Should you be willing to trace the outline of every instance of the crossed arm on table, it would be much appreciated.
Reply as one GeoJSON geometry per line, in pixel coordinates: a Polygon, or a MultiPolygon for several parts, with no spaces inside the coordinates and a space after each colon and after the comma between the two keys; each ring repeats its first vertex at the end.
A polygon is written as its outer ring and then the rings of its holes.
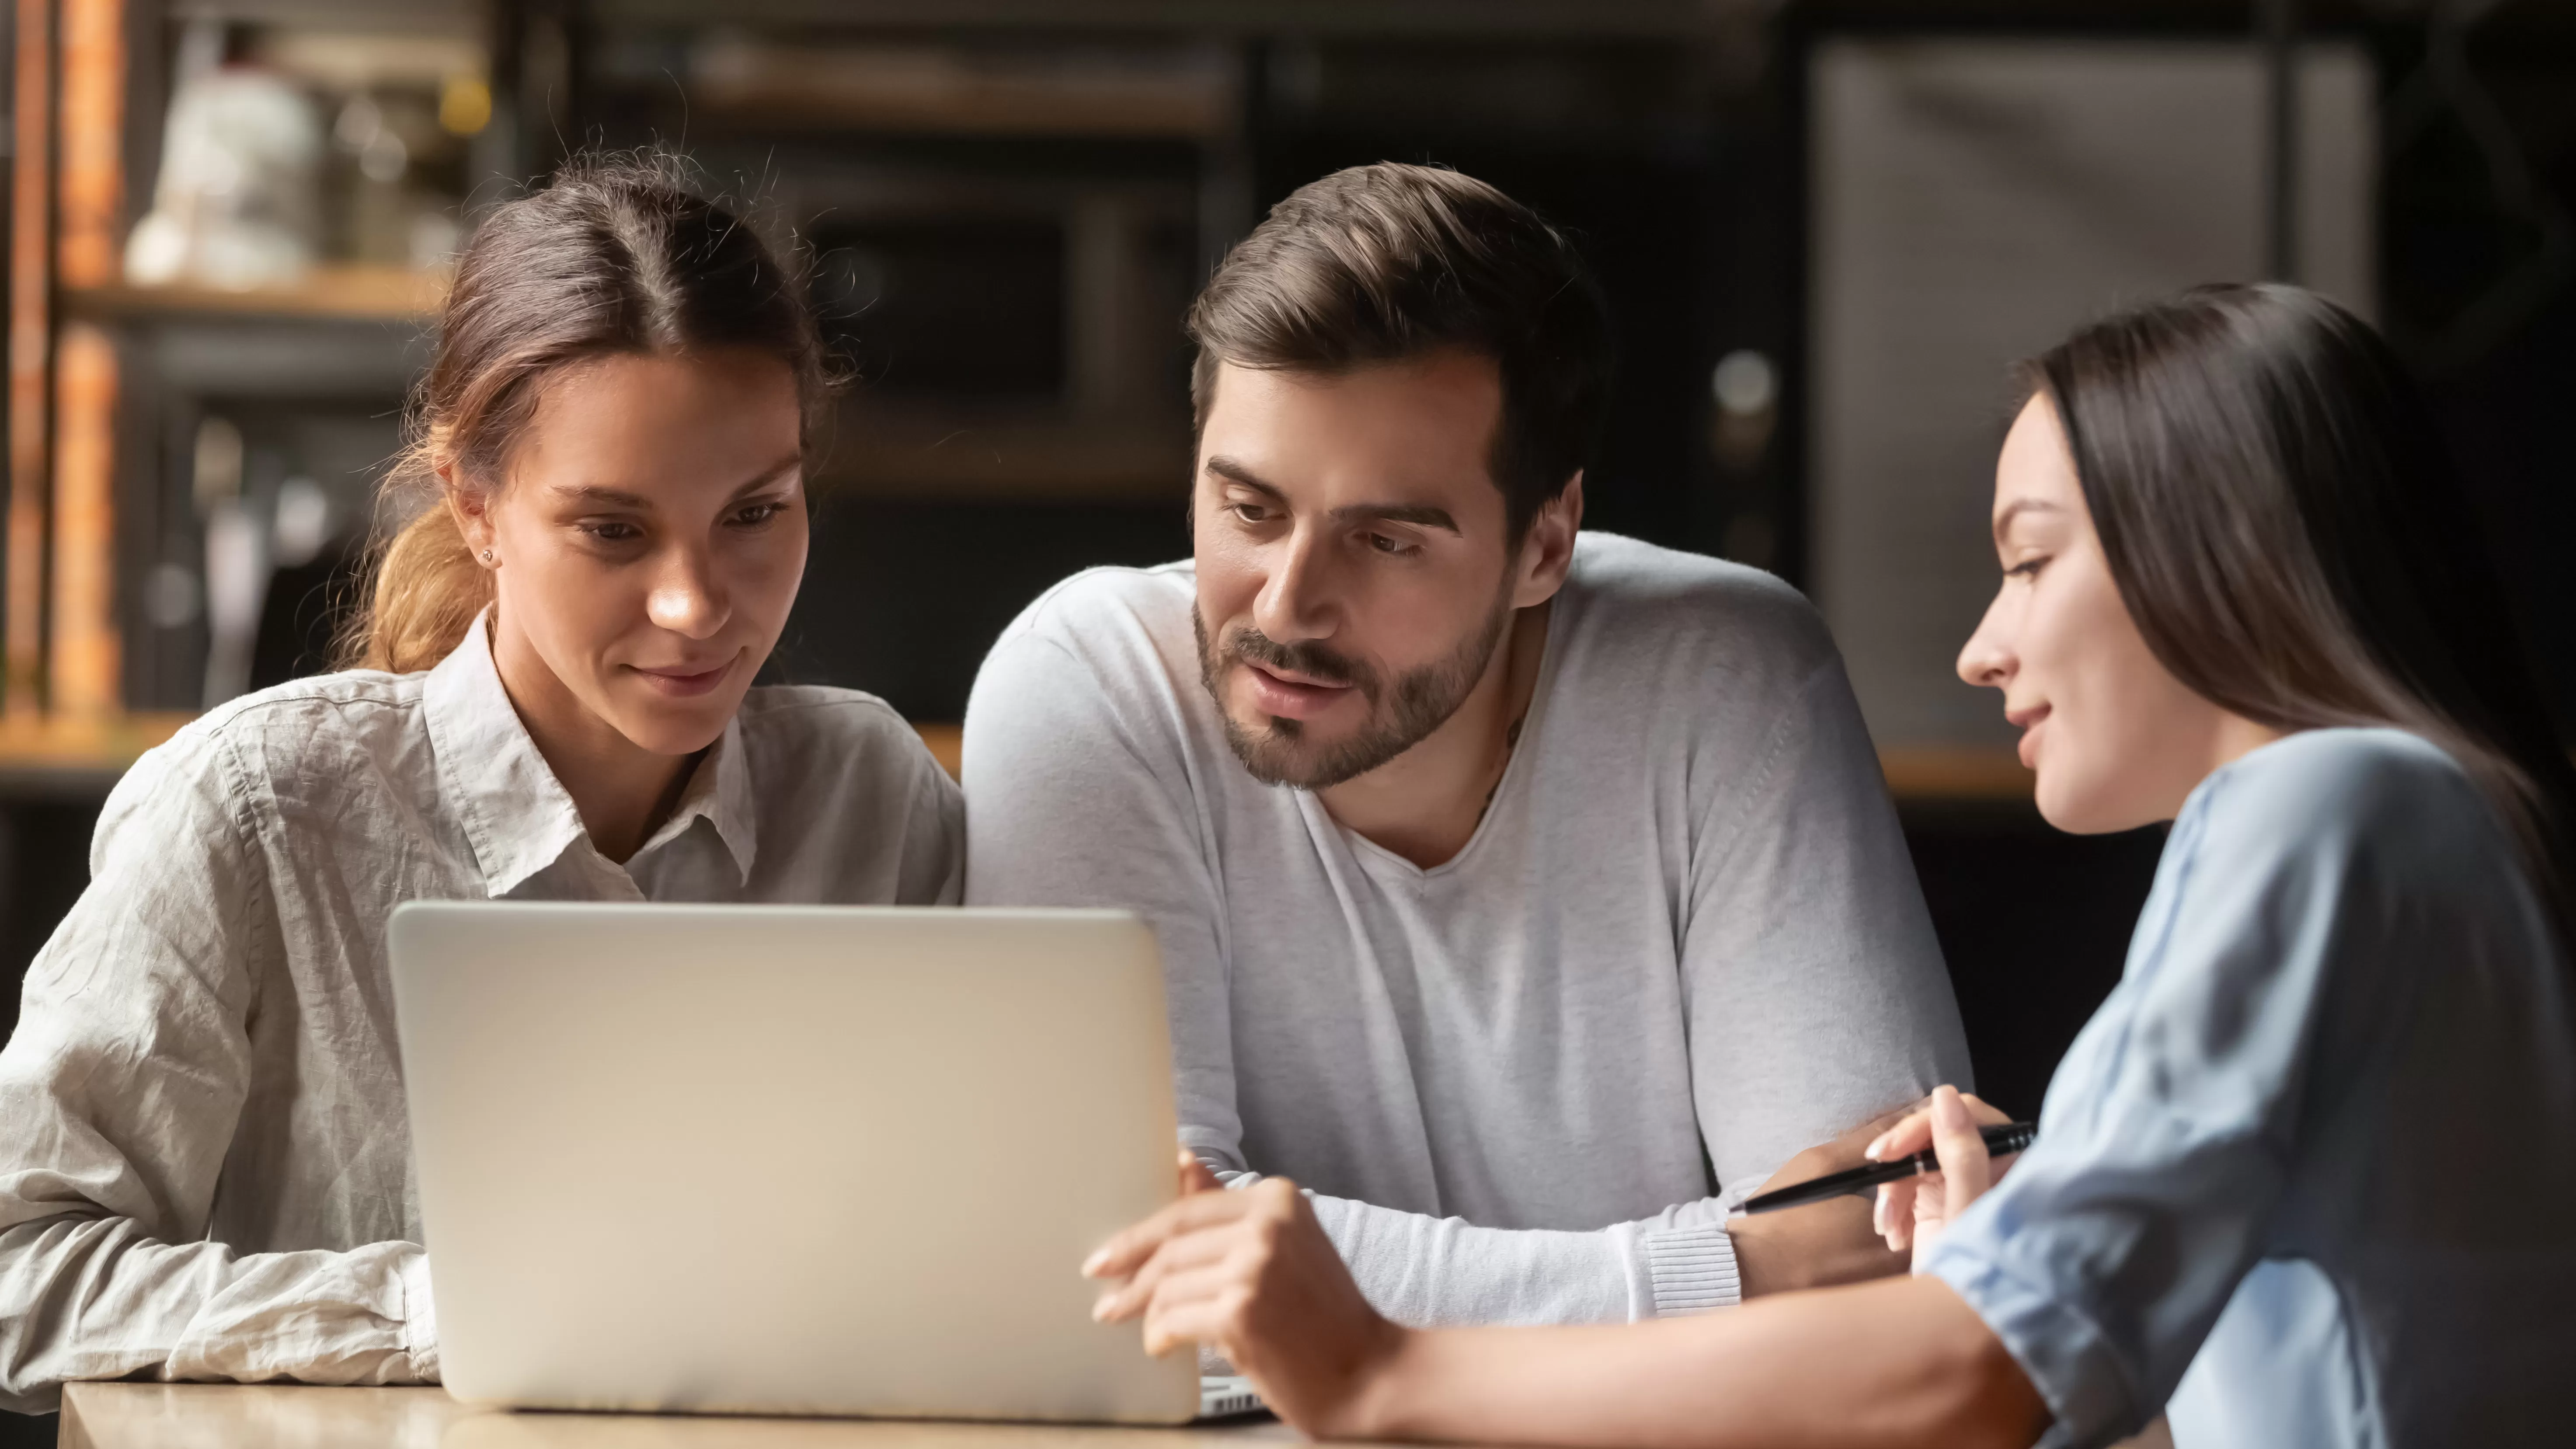
{"type": "MultiPolygon", "coordinates": [[[[2021,1368],[1976,1313],[1938,1278],[1910,1277],[1766,1297],[1722,1313],[1626,1326],[1407,1330],[1386,1321],[1362,1297],[1297,1187],[1276,1177],[1241,1192],[1224,1191],[1184,1154],[1182,1198],[1111,1240],[1083,1265],[1086,1275],[1112,1282],[1094,1311],[1103,1322],[1140,1320],[1148,1353],[1199,1343],[1224,1353],[1290,1424],[1317,1438],[1393,1438],[1673,1449],[1790,1444],[2029,1445],[2048,1425],[2048,1411],[2021,1368]]],[[[1880,1188],[1873,1222],[1891,1250],[1921,1253],[1941,1229],[2000,1176],[1975,1127],[2003,1116],[1946,1086],[1867,1144],[1873,1159],[1934,1149],[1942,1171],[1880,1188]]],[[[1781,1186],[1816,1175],[1804,1154],[1767,1185],[1781,1186]]]]}

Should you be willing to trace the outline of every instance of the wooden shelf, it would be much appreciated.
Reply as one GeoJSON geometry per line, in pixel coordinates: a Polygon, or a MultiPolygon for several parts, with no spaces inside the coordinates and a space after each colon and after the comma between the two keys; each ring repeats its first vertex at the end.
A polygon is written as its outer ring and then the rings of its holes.
{"type": "Polygon", "coordinates": [[[700,44],[690,66],[690,100],[711,114],[747,123],[922,134],[1203,139],[1227,134],[1241,109],[1234,70],[1208,50],[1168,46],[1116,54],[1031,52],[995,53],[951,46],[890,43],[860,45],[767,41],[736,35],[700,44]]]}
{"type": "Polygon", "coordinates": [[[1891,795],[1905,803],[2027,802],[2032,800],[2035,777],[2010,750],[2001,748],[1900,746],[1880,749],[1881,762],[1891,795]]]}
{"type": "MultiPolygon", "coordinates": [[[[61,716],[0,716],[0,793],[104,791],[141,753],[167,740],[193,716],[181,711],[77,718],[61,716]]],[[[1999,750],[1913,747],[1882,750],[1881,761],[1892,795],[1909,803],[1980,802],[2028,802],[2033,778],[2010,753],[1999,750]]],[[[953,777],[960,773],[962,726],[953,722],[923,721],[914,726],[931,753],[953,777]]]]}
{"type": "Polygon", "coordinates": [[[145,287],[119,283],[65,290],[63,301],[70,315],[123,320],[169,317],[229,317],[424,324],[435,319],[449,280],[445,272],[386,266],[335,265],[315,268],[294,285],[233,290],[190,284],[145,287]]]}
{"type": "Polygon", "coordinates": [[[142,753],[166,741],[194,716],[184,711],[98,715],[0,715],[0,795],[23,798],[31,796],[103,796],[142,753]]]}
{"type": "Polygon", "coordinates": [[[914,727],[934,757],[953,778],[961,777],[962,741],[962,725],[954,723],[930,722],[916,722],[914,727]]]}

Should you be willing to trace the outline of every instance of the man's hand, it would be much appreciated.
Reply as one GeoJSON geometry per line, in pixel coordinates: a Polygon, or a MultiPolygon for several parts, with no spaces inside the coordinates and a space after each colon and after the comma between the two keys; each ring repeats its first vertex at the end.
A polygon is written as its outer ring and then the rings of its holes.
{"type": "MultiPolygon", "coordinates": [[[[1735,1249],[1741,1298],[1891,1276],[1905,1271],[1901,1252],[1880,1245],[1867,1205],[1857,1199],[1836,1199],[1788,1211],[1730,1220],[1727,1227],[1735,1249]]],[[[1919,1103],[1897,1108],[1790,1159],[1762,1184],[1761,1192],[1778,1189],[1866,1164],[1865,1149],[1920,1107],[1919,1103]]]]}
{"type": "Polygon", "coordinates": [[[1313,1437],[1347,1437],[1365,1432],[1370,1390],[1396,1356],[1407,1335],[1367,1304],[1301,1192],[1285,1178],[1270,1178],[1241,1191],[1209,1190],[1214,1178],[1184,1156],[1181,1200],[1112,1238],[1082,1266],[1086,1277],[1120,1281],[1095,1304],[1094,1318],[1111,1323],[1142,1318],[1145,1349],[1155,1356],[1192,1341],[1216,1349],[1250,1378],[1280,1417],[1313,1437]]]}
{"type": "Polygon", "coordinates": [[[1869,1144],[1865,1155],[1874,1162],[1909,1156],[1931,1146],[1941,1170],[1879,1186],[1872,1221],[1892,1252],[1911,1250],[1913,1263],[1918,1266],[1941,1231],[2010,1169],[2011,1158],[1998,1165],[1990,1156],[1978,1128],[2010,1121],[2010,1116],[1947,1085],[1937,1088],[1928,1100],[1869,1144]]]}

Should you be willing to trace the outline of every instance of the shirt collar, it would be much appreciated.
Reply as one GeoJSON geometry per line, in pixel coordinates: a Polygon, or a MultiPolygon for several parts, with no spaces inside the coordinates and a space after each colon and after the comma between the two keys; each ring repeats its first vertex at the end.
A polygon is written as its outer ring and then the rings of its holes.
{"type": "Polygon", "coordinates": [[[705,817],[732,858],[742,879],[747,882],[755,858],[757,813],[743,741],[739,715],[729,721],[723,734],[699,758],[673,814],[638,853],[638,859],[681,837],[700,818],[705,817]]]}
{"type": "MultiPolygon", "coordinates": [[[[499,677],[488,640],[489,609],[477,614],[459,645],[429,673],[423,688],[424,709],[443,795],[463,825],[492,898],[506,895],[588,837],[577,809],[529,735],[499,677]]],[[[757,818],[738,716],[694,768],[677,810],[637,856],[668,845],[705,816],[745,879],[752,866],[757,818]]]]}

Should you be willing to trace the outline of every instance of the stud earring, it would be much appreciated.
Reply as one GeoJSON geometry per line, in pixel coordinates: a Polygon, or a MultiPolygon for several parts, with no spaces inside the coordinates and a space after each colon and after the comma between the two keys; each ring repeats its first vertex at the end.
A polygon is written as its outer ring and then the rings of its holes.
{"type": "Polygon", "coordinates": [[[484,565],[489,566],[494,562],[494,551],[488,548],[481,551],[480,560],[484,565]]]}

